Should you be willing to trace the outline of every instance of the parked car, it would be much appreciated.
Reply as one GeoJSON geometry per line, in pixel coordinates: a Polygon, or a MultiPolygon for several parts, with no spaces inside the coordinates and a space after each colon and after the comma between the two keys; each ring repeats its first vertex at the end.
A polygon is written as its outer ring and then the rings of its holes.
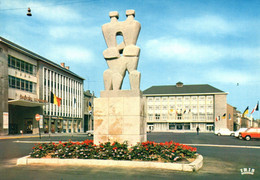
{"type": "Polygon", "coordinates": [[[252,139],[253,138],[259,138],[260,140],[260,128],[249,128],[244,132],[240,132],[240,137],[248,141],[252,139]]]}
{"type": "Polygon", "coordinates": [[[90,130],[86,131],[86,134],[89,136],[93,136],[94,135],[94,131],[93,130],[90,130]]]}
{"type": "Polygon", "coordinates": [[[234,132],[234,137],[237,137],[238,139],[239,135],[240,132],[245,132],[248,128],[240,128],[240,129],[234,132]]]}
{"type": "Polygon", "coordinates": [[[220,129],[216,131],[215,130],[215,134],[219,136],[226,135],[233,136],[234,135],[234,131],[230,131],[230,130],[226,128],[222,128],[220,129]]]}

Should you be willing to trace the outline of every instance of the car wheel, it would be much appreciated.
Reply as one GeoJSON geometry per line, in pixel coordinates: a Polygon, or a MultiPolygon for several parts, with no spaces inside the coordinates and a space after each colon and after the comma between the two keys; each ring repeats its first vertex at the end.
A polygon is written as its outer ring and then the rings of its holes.
{"type": "Polygon", "coordinates": [[[221,134],[219,133],[216,135],[221,136],[221,134]]]}
{"type": "Polygon", "coordinates": [[[251,137],[250,136],[246,136],[245,138],[247,141],[251,140],[251,137]]]}
{"type": "Polygon", "coordinates": [[[234,133],[231,133],[230,136],[234,136],[234,133]]]}
{"type": "Polygon", "coordinates": [[[239,139],[242,139],[242,136],[239,136],[239,139]]]}

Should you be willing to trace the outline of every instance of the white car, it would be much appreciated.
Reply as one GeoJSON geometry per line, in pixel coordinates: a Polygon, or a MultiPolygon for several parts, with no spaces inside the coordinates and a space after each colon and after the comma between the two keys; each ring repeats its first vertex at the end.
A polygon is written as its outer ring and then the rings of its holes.
{"type": "Polygon", "coordinates": [[[215,132],[216,135],[220,136],[224,135],[233,136],[234,135],[234,131],[230,131],[230,130],[226,128],[222,128],[216,131],[215,132]]]}
{"type": "Polygon", "coordinates": [[[93,136],[94,135],[94,131],[93,130],[90,130],[86,131],[86,134],[89,136],[93,136]]]}
{"type": "Polygon", "coordinates": [[[239,137],[239,133],[242,132],[244,132],[248,129],[246,128],[240,128],[240,129],[234,132],[234,136],[238,138],[239,137]]]}

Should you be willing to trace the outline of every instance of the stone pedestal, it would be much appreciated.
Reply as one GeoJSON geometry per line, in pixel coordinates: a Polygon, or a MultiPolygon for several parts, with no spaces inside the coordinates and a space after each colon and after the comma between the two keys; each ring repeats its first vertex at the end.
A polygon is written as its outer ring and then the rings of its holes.
{"type": "Polygon", "coordinates": [[[142,92],[139,90],[120,90],[116,91],[115,90],[111,91],[101,91],[101,98],[94,98],[94,143],[99,144],[105,142],[112,142],[116,141],[122,143],[127,140],[128,145],[134,145],[139,142],[143,142],[147,140],[146,131],[146,123],[144,119],[144,105],[142,96],[142,92]]]}

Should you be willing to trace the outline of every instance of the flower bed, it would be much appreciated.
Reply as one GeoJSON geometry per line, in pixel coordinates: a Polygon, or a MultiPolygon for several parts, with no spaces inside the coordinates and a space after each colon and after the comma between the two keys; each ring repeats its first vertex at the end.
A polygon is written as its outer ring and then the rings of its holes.
{"type": "Polygon", "coordinates": [[[171,142],[160,143],[150,142],[149,141],[141,143],[131,147],[128,147],[127,143],[121,143],[115,142],[111,144],[110,142],[104,143],[98,145],[94,145],[93,140],[86,140],[82,142],[75,142],[69,141],[69,142],[49,143],[41,143],[37,144],[33,147],[33,151],[29,154],[31,158],[50,158],[71,159],[69,158],[78,159],[97,159],[124,160],[132,160],[151,161],[170,162],[174,162],[182,160],[185,160],[196,157],[197,149],[189,146],[177,143],[171,142]]]}

